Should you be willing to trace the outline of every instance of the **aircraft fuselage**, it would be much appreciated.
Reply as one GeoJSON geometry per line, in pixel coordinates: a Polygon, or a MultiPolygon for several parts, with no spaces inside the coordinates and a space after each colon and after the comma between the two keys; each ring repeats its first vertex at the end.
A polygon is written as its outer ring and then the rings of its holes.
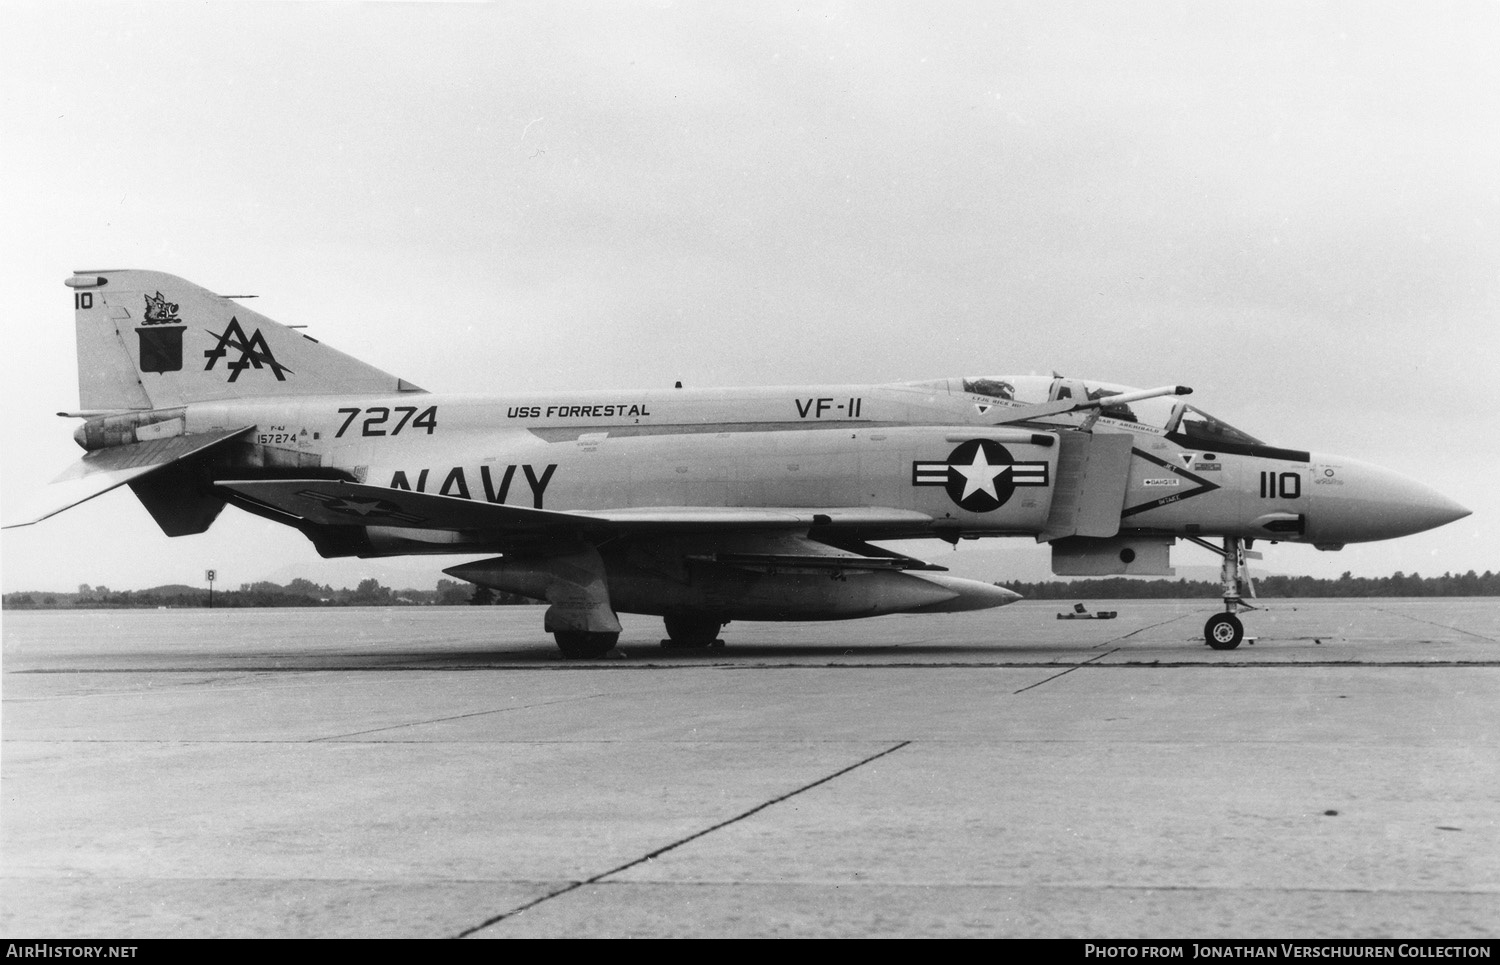
{"type": "MultiPolygon", "coordinates": [[[[1233,537],[1335,545],[1419,531],[1451,505],[1444,497],[1414,481],[1351,459],[1260,445],[1186,443],[1180,434],[1140,422],[1074,413],[996,426],[1012,409],[1047,398],[1000,400],[963,390],[964,379],[922,383],[694,390],[602,391],[495,398],[432,393],[190,403],[182,411],[187,434],[255,426],[228,459],[247,470],[278,471],[319,468],[368,485],[520,507],[561,511],[652,507],[881,506],[925,514],[931,524],[897,523],[867,538],[1034,536],[1044,531],[1060,482],[1057,434],[1087,424],[1094,434],[1128,435],[1130,456],[1119,509],[1119,533],[1233,537]]],[[[388,552],[413,551],[388,539],[388,552]]]]}
{"type": "Polygon", "coordinates": [[[708,389],[602,390],[489,398],[436,394],[330,347],[239,302],[160,271],[80,271],[68,279],[78,345],[80,444],[88,451],[17,525],[29,525],[126,484],[168,536],[202,534],[228,504],[299,529],[324,556],[480,553],[490,556],[445,570],[477,584],[548,601],[544,625],[568,656],[601,656],[622,631],[617,612],[661,613],[671,642],[707,646],[727,619],[831,619],[1002,606],[1018,596],[995,583],[960,579],[875,541],[1018,536],[1049,544],[1058,575],[1171,575],[1169,549],[1183,537],[1222,556],[1225,611],[1204,627],[1208,644],[1230,650],[1241,640],[1245,548],[1254,539],[1308,542],[1323,548],[1420,532],[1468,513],[1424,484],[1354,460],[1268,445],[1182,400],[1192,390],[1175,384],[1147,390],[1056,376],[986,376],[891,384],[708,389]]]}

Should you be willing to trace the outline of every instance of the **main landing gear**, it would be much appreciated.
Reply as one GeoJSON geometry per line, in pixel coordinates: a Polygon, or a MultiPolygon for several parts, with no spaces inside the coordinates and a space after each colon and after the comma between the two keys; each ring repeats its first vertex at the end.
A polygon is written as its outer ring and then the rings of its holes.
{"type": "Polygon", "coordinates": [[[566,659],[596,659],[605,656],[617,643],[620,633],[614,632],[568,631],[558,630],[553,633],[556,643],[566,659]]]}
{"type": "Polygon", "coordinates": [[[1255,587],[1249,576],[1245,562],[1247,558],[1258,558],[1258,554],[1247,552],[1249,541],[1225,536],[1222,549],[1198,537],[1186,537],[1222,557],[1221,574],[1225,612],[1210,617],[1204,627],[1205,644],[1216,650],[1229,650],[1237,648],[1244,638],[1244,626],[1238,615],[1239,611],[1259,609],[1244,601],[1242,594],[1247,592],[1250,597],[1255,598],[1255,587]]]}
{"type": "Polygon", "coordinates": [[[663,648],[698,649],[724,646],[724,642],[716,637],[726,622],[713,617],[681,615],[667,615],[664,620],[668,638],[660,641],[663,648]]]}

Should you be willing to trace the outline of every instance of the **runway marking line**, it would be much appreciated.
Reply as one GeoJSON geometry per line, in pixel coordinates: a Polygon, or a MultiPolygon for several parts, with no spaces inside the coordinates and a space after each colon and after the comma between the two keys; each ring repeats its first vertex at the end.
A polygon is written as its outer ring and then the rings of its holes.
{"type": "Polygon", "coordinates": [[[1118,647],[1097,655],[1087,660],[1069,667],[1061,672],[1048,677],[1013,692],[1013,695],[1025,692],[1057,679],[1082,667],[1088,666],[1097,660],[1101,660],[1122,649],[1118,647]]]}
{"type": "Polygon", "coordinates": [[[625,871],[718,830],[743,820],[763,810],[801,794],[912,744],[909,740],[900,742],[832,773],[762,803],[741,813],[621,865],[583,880],[572,883],[458,933],[455,938],[464,938],[552,899],[625,871]]]}
{"type": "Polygon", "coordinates": [[[1397,616],[1420,623],[1454,631],[1478,638],[1493,643],[1500,642],[1491,637],[1446,624],[1418,618],[1407,614],[1378,607],[1371,605],[1370,609],[1393,616],[1397,616]]]}
{"type": "MultiPolygon", "coordinates": [[[[1118,637],[1114,640],[1124,640],[1143,632],[1183,620],[1193,614],[1183,614],[1157,623],[1139,627],[1118,637]]],[[[1104,644],[1099,644],[1102,646],[1114,641],[1108,641],[1104,644]]]]}
{"type": "Polygon", "coordinates": [[[598,699],[607,694],[589,694],[578,697],[567,697],[507,707],[489,709],[429,719],[414,720],[350,733],[330,735],[308,739],[308,743],[335,741],[413,727],[497,714],[532,709],[562,703],[573,703],[581,700],[598,699]]]}

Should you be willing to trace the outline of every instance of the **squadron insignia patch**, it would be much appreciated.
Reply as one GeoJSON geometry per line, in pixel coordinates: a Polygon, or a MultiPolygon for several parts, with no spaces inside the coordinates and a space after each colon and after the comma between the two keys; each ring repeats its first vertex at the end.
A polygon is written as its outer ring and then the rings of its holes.
{"type": "Polygon", "coordinates": [[[278,381],[285,381],[285,374],[291,371],[277,362],[258,327],[250,337],[246,335],[236,317],[232,317],[223,333],[208,333],[219,340],[213,348],[204,352],[204,356],[208,361],[203,370],[213,370],[218,359],[225,358],[229,350],[240,353],[237,359],[225,362],[229,373],[228,382],[233,383],[245,369],[252,367],[258,370],[269,367],[278,381]]]}
{"type": "Polygon", "coordinates": [[[167,301],[158,290],[155,295],[145,294],[145,311],[143,324],[138,328],[140,369],[144,372],[162,373],[180,371],[182,367],[182,355],[183,321],[178,315],[179,305],[167,301]]]}

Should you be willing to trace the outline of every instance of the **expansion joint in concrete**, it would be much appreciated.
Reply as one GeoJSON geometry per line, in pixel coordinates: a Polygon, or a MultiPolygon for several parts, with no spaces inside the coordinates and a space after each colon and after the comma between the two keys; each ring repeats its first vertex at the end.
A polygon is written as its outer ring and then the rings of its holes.
{"type": "Polygon", "coordinates": [[[757,813],[840,777],[909,745],[912,741],[901,741],[827,775],[764,802],[739,814],[694,833],[628,862],[586,879],[570,883],[536,899],[465,930],[453,937],[467,937],[536,906],[585,886],[590,885],[656,858],[666,853],[721,829],[744,820],[757,813]]]}

